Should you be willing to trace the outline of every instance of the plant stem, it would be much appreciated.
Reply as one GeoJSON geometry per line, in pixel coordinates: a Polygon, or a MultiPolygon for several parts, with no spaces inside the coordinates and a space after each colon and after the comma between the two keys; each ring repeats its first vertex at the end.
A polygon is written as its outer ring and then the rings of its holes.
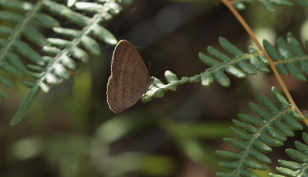
{"type": "Polygon", "coordinates": [[[246,31],[250,36],[257,46],[259,50],[263,53],[268,60],[269,62],[269,64],[282,89],[288,100],[292,105],[294,109],[296,109],[301,116],[305,118],[304,121],[307,126],[308,126],[308,121],[296,105],[295,102],[292,97],[285,84],[282,79],[280,74],[275,66],[275,64],[257,39],[253,31],[252,30],[243,18],[239,13],[234,7],[233,5],[234,1],[230,0],[222,0],[222,1],[230,10],[242,25],[246,31]]]}

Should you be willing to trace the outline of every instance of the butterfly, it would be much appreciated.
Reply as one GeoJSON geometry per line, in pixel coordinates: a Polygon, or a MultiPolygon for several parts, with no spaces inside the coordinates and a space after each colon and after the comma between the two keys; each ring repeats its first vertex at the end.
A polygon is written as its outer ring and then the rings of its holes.
{"type": "Polygon", "coordinates": [[[135,47],[131,43],[126,40],[121,40],[116,46],[113,52],[111,67],[111,75],[108,80],[107,87],[107,101],[110,109],[115,113],[119,113],[128,108],[134,105],[138,100],[142,98],[153,82],[150,76],[147,68],[143,60],[135,47]]]}

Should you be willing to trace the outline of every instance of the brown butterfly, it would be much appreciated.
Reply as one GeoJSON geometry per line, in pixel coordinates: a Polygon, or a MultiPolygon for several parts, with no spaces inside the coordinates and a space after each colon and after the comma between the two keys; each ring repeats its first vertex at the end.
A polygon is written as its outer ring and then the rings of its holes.
{"type": "Polygon", "coordinates": [[[143,94],[147,91],[152,83],[152,79],[150,78],[148,70],[136,48],[129,42],[126,40],[121,40],[117,45],[114,50],[113,55],[111,66],[111,75],[109,78],[107,85],[107,101],[111,110],[115,113],[119,113],[135,104],[138,100],[142,98],[143,94]]]}

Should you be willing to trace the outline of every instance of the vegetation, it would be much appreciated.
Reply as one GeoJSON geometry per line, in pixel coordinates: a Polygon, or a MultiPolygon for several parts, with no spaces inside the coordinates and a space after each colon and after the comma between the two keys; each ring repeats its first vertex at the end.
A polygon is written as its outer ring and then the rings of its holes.
{"type": "Polygon", "coordinates": [[[304,127],[308,125],[305,115],[307,104],[306,82],[308,73],[307,28],[306,10],[308,6],[308,0],[262,0],[161,1],[124,1],[112,0],[82,1],[70,0],[66,2],[50,0],[27,1],[9,0],[0,0],[0,97],[2,97],[0,139],[2,145],[0,155],[0,176],[181,176],[250,176],[307,176],[307,166],[308,156],[307,149],[308,137],[304,127]],[[168,67],[162,78],[159,73],[154,76],[153,86],[147,91],[142,99],[145,105],[139,104],[117,115],[108,110],[105,93],[113,47],[123,37],[136,45],[144,59],[152,62],[153,70],[168,67]],[[261,30],[265,31],[260,39],[261,30]]]}

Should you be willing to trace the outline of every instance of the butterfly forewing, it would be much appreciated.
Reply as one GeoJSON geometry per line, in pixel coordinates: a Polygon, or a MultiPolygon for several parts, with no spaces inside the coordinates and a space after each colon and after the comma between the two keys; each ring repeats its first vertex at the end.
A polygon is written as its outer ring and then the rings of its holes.
{"type": "Polygon", "coordinates": [[[136,49],[132,44],[125,40],[121,40],[117,45],[113,53],[112,63],[111,70],[111,75],[109,78],[107,86],[107,101],[111,110],[112,110],[116,113],[119,113],[135,104],[142,96],[147,90],[151,84],[150,77],[147,69],[141,57],[136,49]]]}

